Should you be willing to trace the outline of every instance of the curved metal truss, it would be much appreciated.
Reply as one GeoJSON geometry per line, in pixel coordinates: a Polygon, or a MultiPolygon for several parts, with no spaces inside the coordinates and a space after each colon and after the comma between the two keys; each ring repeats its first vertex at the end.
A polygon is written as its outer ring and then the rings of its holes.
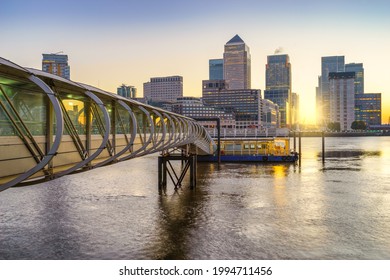
{"type": "Polygon", "coordinates": [[[16,185],[44,179],[48,180],[72,173],[106,165],[174,148],[186,147],[194,154],[212,154],[216,147],[207,131],[193,119],[127,99],[91,86],[75,82],[35,69],[23,68],[0,57],[0,191],[16,185]]]}

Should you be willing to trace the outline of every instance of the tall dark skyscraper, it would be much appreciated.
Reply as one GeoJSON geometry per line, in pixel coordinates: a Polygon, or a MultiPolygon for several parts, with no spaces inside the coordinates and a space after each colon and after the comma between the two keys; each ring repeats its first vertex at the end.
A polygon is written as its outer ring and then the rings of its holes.
{"type": "Polygon", "coordinates": [[[251,89],[251,60],[250,55],[249,48],[241,38],[236,34],[232,39],[225,44],[224,51],[224,79],[228,85],[229,89],[251,89]]]}
{"type": "Polygon", "coordinates": [[[68,64],[68,57],[67,55],[59,54],[41,54],[43,55],[42,64],[42,70],[45,72],[51,73],[62,77],[68,79],[70,79],[70,67],[68,64]]]}
{"type": "Polygon", "coordinates": [[[321,125],[325,125],[330,122],[330,108],[329,102],[330,98],[329,85],[330,85],[329,80],[329,73],[334,72],[345,72],[345,60],[344,56],[331,56],[327,57],[321,57],[321,75],[319,78],[319,85],[316,90],[316,100],[317,120],[317,124],[321,125]]]}
{"type": "Polygon", "coordinates": [[[272,90],[279,89],[287,89],[291,91],[291,67],[290,60],[288,55],[282,54],[284,55],[271,55],[267,57],[266,74],[266,89],[272,90]]]}
{"type": "Polygon", "coordinates": [[[210,59],[209,62],[209,80],[222,80],[224,79],[223,74],[224,76],[224,66],[223,59],[210,59]]]}
{"type": "Polygon", "coordinates": [[[355,74],[355,94],[363,94],[364,92],[364,72],[363,63],[349,63],[345,65],[345,71],[348,72],[354,72],[355,74]]]}
{"type": "Polygon", "coordinates": [[[285,127],[291,124],[292,118],[293,112],[292,114],[291,85],[291,67],[290,60],[288,55],[282,54],[284,55],[271,55],[267,57],[266,74],[266,89],[264,93],[264,98],[270,100],[275,103],[279,106],[280,116],[280,123],[281,127],[285,127]]]}

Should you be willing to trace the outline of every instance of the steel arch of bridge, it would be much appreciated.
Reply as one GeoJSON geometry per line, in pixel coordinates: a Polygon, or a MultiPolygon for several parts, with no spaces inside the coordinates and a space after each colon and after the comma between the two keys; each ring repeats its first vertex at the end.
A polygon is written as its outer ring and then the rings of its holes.
{"type": "Polygon", "coordinates": [[[85,84],[78,83],[38,70],[21,67],[0,57],[0,190],[32,181],[52,179],[72,173],[106,165],[157,152],[161,152],[174,148],[184,148],[194,154],[212,154],[216,147],[207,131],[193,119],[131,100],[122,97],[85,84]]]}

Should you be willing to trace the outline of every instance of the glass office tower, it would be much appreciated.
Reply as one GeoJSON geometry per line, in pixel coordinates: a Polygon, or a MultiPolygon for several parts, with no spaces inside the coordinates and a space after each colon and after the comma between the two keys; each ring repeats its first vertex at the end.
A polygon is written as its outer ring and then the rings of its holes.
{"type": "Polygon", "coordinates": [[[330,113],[329,100],[330,96],[329,89],[329,72],[345,72],[345,60],[344,56],[330,56],[328,57],[321,57],[321,75],[319,78],[319,85],[316,91],[317,96],[316,97],[317,105],[316,103],[317,117],[317,124],[322,125],[326,125],[330,120],[330,113]]]}
{"type": "Polygon", "coordinates": [[[224,70],[223,72],[223,68],[224,62],[223,64],[223,59],[210,59],[209,62],[209,80],[223,80],[224,70]]]}
{"type": "Polygon", "coordinates": [[[291,67],[290,60],[288,55],[271,55],[267,57],[266,74],[266,89],[287,89],[291,91],[291,67]]]}
{"type": "Polygon", "coordinates": [[[363,63],[349,63],[345,65],[345,71],[348,72],[355,72],[355,94],[363,94],[364,92],[364,72],[363,63]]]}
{"type": "Polygon", "coordinates": [[[290,94],[288,89],[271,89],[269,90],[265,90],[264,93],[264,99],[266,99],[271,100],[271,101],[279,106],[280,120],[280,127],[285,127],[289,124],[291,123],[291,108],[289,98],[290,94]]]}
{"type": "Polygon", "coordinates": [[[249,48],[241,38],[237,35],[225,44],[223,57],[224,61],[224,78],[230,90],[239,89],[251,89],[251,60],[250,55],[249,48]]]}
{"type": "Polygon", "coordinates": [[[271,55],[267,57],[266,72],[266,89],[264,93],[264,98],[270,100],[275,103],[279,106],[280,118],[280,127],[286,127],[291,125],[293,116],[292,117],[293,112],[291,96],[291,66],[289,56],[285,54],[281,55],[271,55]]]}

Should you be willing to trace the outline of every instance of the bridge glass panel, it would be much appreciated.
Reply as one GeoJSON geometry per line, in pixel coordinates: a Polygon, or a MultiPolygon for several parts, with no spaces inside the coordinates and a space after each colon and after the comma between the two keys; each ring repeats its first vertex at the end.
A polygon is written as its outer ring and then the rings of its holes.
{"type": "Polygon", "coordinates": [[[139,135],[143,142],[145,142],[149,139],[151,131],[151,122],[150,118],[145,112],[136,107],[135,106],[133,111],[136,117],[137,121],[137,125],[138,131],[137,131],[139,135]]]}
{"type": "Polygon", "coordinates": [[[45,94],[34,84],[27,80],[19,80],[0,77],[0,96],[1,102],[4,107],[0,107],[0,120],[1,124],[0,129],[0,135],[17,135],[15,128],[12,124],[10,118],[16,121],[19,126],[22,122],[32,135],[44,135],[46,132],[46,108],[48,100],[45,94]],[[10,116],[6,117],[8,113],[10,116]]]}
{"type": "MultiPolygon", "coordinates": [[[[46,94],[37,86],[28,79],[18,78],[9,78],[3,73],[0,78],[0,185],[13,179],[34,167],[40,162],[45,155],[47,126],[47,108],[49,101],[46,94]]],[[[38,172],[30,178],[42,176],[44,172],[38,172]]]]}
{"type": "Polygon", "coordinates": [[[169,143],[169,141],[174,137],[170,137],[173,135],[171,135],[172,131],[172,127],[170,126],[172,126],[171,122],[168,117],[167,117],[165,113],[164,116],[163,114],[164,118],[163,120],[165,124],[166,129],[166,133],[164,141],[164,143],[169,143]]]}
{"type": "Polygon", "coordinates": [[[60,101],[62,105],[64,116],[67,120],[71,122],[66,125],[65,128],[64,134],[70,134],[71,132],[69,126],[71,124],[73,125],[79,135],[85,134],[86,132],[87,119],[85,113],[86,107],[90,108],[91,103],[87,97],[80,94],[72,93],[68,92],[64,92],[60,91],[62,92],[58,92],[60,101]]]}
{"type": "Polygon", "coordinates": [[[152,116],[154,127],[154,143],[155,147],[157,150],[163,146],[163,140],[164,128],[163,119],[161,113],[154,110],[153,110],[151,114],[152,116]]]}
{"type": "Polygon", "coordinates": [[[115,130],[117,135],[128,135],[131,133],[132,129],[132,120],[130,115],[129,112],[119,105],[117,105],[116,108],[116,114],[115,118],[116,120],[115,125],[116,123],[115,130]]]}

